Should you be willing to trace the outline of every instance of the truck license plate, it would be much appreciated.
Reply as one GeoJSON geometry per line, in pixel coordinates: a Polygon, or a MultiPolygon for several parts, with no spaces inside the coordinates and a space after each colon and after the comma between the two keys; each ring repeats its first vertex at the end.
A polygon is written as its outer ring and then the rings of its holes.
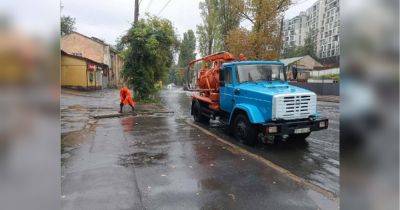
{"type": "Polygon", "coordinates": [[[304,128],[295,129],[294,132],[296,134],[309,133],[310,132],[310,128],[308,127],[304,128]]]}

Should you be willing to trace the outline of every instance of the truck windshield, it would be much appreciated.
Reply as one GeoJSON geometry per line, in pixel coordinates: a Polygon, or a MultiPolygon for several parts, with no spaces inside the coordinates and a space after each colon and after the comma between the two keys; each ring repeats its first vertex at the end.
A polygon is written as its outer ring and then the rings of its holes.
{"type": "Polygon", "coordinates": [[[239,65],[237,66],[239,83],[248,82],[263,81],[267,81],[284,80],[283,69],[282,65],[261,64],[257,64],[255,65],[239,65]]]}

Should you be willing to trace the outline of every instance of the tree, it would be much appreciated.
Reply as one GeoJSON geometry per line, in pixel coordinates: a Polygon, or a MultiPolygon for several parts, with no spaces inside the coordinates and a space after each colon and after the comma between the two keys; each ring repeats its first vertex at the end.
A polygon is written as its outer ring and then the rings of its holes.
{"type": "Polygon", "coordinates": [[[200,2],[199,7],[201,11],[202,24],[198,25],[197,28],[198,39],[199,45],[199,49],[202,56],[208,55],[214,53],[225,50],[227,50],[227,44],[226,40],[229,33],[232,30],[239,27],[241,18],[238,12],[238,10],[241,0],[205,0],[202,2],[200,2]]]}
{"type": "Polygon", "coordinates": [[[196,49],[196,38],[193,31],[191,30],[189,30],[183,34],[183,39],[180,45],[178,62],[178,66],[181,67],[186,67],[190,61],[194,60],[196,58],[196,54],[194,52],[196,49]]]}
{"type": "Polygon", "coordinates": [[[147,18],[140,20],[130,28],[127,34],[123,39],[127,46],[123,71],[122,72],[123,77],[132,85],[136,93],[136,97],[140,99],[146,99],[150,97],[150,95],[156,92],[155,83],[167,79],[168,72],[173,62],[173,56],[176,44],[176,40],[175,32],[170,21],[162,18],[148,16],[147,18]]]}
{"type": "Polygon", "coordinates": [[[198,39],[199,45],[199,49],[202,56],[208,55],[218,51],[221,51],[222,47],[222,37],[218,29],[219,25],[218,24],[218,13],[217,8],[218,4],[218,0],[205,0],[204,2],[200,2],[199,7],[201,11],[200,13],[202,18],[202,24],[198,25],[197,28],[198,39]]]}
{"type": "Polygon", "coordinates": [[[308,32],[306,37],[305,39],[305,43],[302,49],[304,55],[309,55],[314,58],[316,58],[317,57],[315,51],[316,53],[316,40],[315,38],[316,34],[314,30],[315,29],[310,29],[312,30],[308,32]]]}
{"type": "Polygon", "coordinates": [[[239,0],[218,0],[216,6],[217,4],[218,21],[218,25],[219,35],[220,33],[222,37],[223,49],[226,50],[227,48],[227,38],[230,31],[239,27],[241,18],[239,13],[239,9],[237,8],[241,8],[241,4],[240,6],[241,1],[239,0]]]}
{"type": "Polygon", "coordinates": [[[186,68],[188,64],[188,63],[196,58],[196,54],[194,52],[196,49],[196,38],[193,31],[189,30],[183,34],[183,39],[180,45],[178,61],[178,72],[174,74],[177,78],[175,80],[175,84],[179,85],[183,85],[186,79],[185,77],[186,76],[181,74],[182,68],[184,73],[186,68]]]}
{"type": "Polygon", "coordinates": [[[299,46],[297,47],[292,45],[288,45],[284,47],[282,55],[285,58],[295,57],[309,55],[314,58],[316,58],[315,49],[316,48],[315,41],[315,33],[313,30],[307,33],[307,37],[305,38],[305,42],[303,46],[299,46]]]}
{"type": "Polygon", "coordinates": [[[60,25],[61,30],[61,34],[62,36],[65,35],[72,33],[75,29],[75,18],[73,18],[69,16],[62,16],[61,19],[61,27],[60,25]]]}
{"type": "Polygon", "coordinates": [[[244,28],[238,28],[230,31],[228,35],[226,40],[229,52],[235,55],[238,55],[242,53],[248,57],[250,58],[254,56],[252,56],[253,51],[251,46],[249,42],[250,31],[244,28]]]}
{"type": "Polygon", "coordinates": [[[285,45],[283,49],[282,56],[283,58],[287,58],[300,56],[301,52],[300,53],[299,48],[293,45],[285,45]]]}
{"type": "Polygon", "coordinates": [[[288,9],[289,5],[291,4],[291,0],[241,0],[236,6],[242,19],[248,20],[252,25],[251,30],[239,29],[230,32],[227,39],[228,50],[237,55],[240,52],[239,49],[245,49],[249,52],[245,55],[249,58],[254,59],[277,59],[279,54],[281,42],[280,31],[280,22],[283,12],[288,9]],[[233,41],[239,39],[243,39],[241,43],[235,42],[233,41]]]}
{"type": "Polygon", "coordinates": [[[126,43],[122,40],[123,38],[124,37],[119,37],[116,39],[116,43],[114,47],[117,51],[122,52],[126,47],[126,43]]]}

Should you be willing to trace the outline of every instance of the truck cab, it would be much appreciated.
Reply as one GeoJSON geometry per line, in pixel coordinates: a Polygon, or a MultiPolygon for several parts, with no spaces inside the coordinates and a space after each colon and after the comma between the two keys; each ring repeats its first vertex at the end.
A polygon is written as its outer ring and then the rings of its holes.
{"type": "Polygon", "coordinates": [[[192,104],[192,114],[197,116],[196,121],[207,121],[211,118],[219,117],[220,121],[225,122],[228,126],[230,132],[239,140],[249,145],[255,145],[260,138],[264,141],[272,143],[283,139],[303,140],[310,135],[311,132],[328,128],[328,119],[320,117],[317,112],[317,98],[316,94],[308,90],[298,87],[290,85],[286,80],[286,76],[283,63],[276,61],[236,61],[222,64],[219,70],[219,110],[215,111],[201,105],[192,104]]]}

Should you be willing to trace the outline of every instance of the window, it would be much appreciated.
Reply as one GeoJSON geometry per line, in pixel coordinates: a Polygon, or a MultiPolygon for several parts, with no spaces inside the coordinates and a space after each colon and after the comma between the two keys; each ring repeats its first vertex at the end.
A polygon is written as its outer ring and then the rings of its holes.
{"type": "Polygon", "coordinates": [[[238,79],[239,83],[247,82],[268,81],[280,80],[284,80],[283,70],[283,66],[279,65],[259,64],[255,65],[238,65],[237,67],[237,71],[238,79]]]}
{"type": "Polygon", "coordinates": [[[232,79],[231,78],[231,67],[225,67],[223,71],[224,75],[223,76],[223,80],[225,83],[226,84],[231,84],[232,79]]]}

